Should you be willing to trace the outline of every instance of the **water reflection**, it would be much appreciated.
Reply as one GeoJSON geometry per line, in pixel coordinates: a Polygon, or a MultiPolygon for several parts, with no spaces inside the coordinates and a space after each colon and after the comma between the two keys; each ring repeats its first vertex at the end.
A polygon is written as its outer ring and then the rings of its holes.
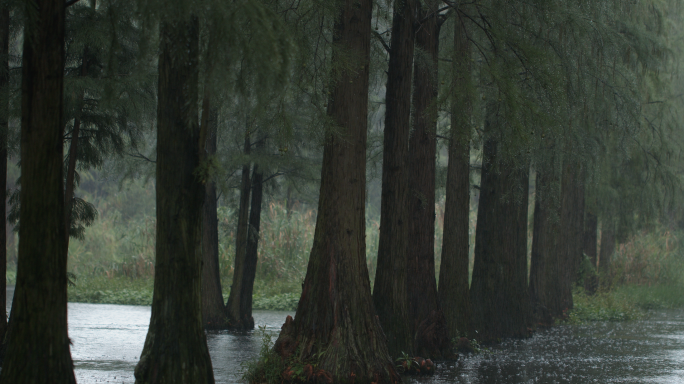
{"type": "MultiPolygon", "coordinates": [[[[531,339],[506,341],[488,354],[465,356],[458,361],[438,363],[438,374],[428,378],[408,378],[409,383],[509,384],[616,383],[684,383],[684,311],[656,311],[646,320],[624,323],[596,323],[584,326],[562,326],[538,332],[531,339]]],[[[73,342],[72,351],[77,379],[80,384],[99,383],[134,383],[133,371],[143,346],[150,315],[150,307],[69,303],[69,334],[73,342]]],[[[256,334],[219,331],[206,334],[217,383],[234,383],[239,381],[241,366],[244,362],[256,358],[262,342],[256,334]]],[[[254,311],[255,322],[266,327],[269,332],[276,334],[289,312],[254,311]]],[[[8,298],[14,292],[8,288],[8,298]]]]}

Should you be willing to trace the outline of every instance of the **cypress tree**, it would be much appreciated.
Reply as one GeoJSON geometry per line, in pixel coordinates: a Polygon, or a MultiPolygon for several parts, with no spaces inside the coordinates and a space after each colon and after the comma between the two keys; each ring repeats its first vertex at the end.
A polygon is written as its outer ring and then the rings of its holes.
{"type": "Polygon", "coordinates": [[[413,103],[413,127],[410,138],[407,168],[410,175],[409,181],[408,212],[408,269],[411,277],[408,281],[409,318],[416,351],[421,356],[434,358],[451,355],[451,345],[446,320],[439,301],[435,271],[434,251],[436,146],[439,36],[441,27],[441,21],[438,14],[439,1],[428,1],[419,10],[420,25],[416,34],[416,45],[426,57],[415,59],[413,103]]]}
{"type": "Polygon", "coordinates": [[[528,335],[529,315],[529,300],[527,291],[527,219],[529,170],[525,164],[515,164],[502,148],[510,129],[507,125],[501,103],[496,101],[488,101],[486,108],[486,116],[484,132],[483,160],[476,234],[475,257],[470,294],[473,305],[473,326],[479,342],[493,342],[505,337],[524,337],[528,335]]]}
{"type": "Polygon", "coordinates": [[[201,314],[201,291],[202,255],[201,246],[203,206],[205,195],[205,187],[195,174],[204,155],[206,135],[201,134],[198,122],[199,20],[195,15],[165,17],[161,23],[158,92],[157,139],[157,223],[155,281],[150,324],[145,344],[135,371],[136,383],[214,383],[213,371],[204,333],[201,314]]]}
{"type": "Polygon", "coordinates": [[[75,383],[67,329],[67,257],[64,246],[64,183],[62,166],[63,156],[63,101],[65,6],[62,0],[39,0],[27,5],[22,65],[22,117],[21,152],[22,158],[21,223],[17,279],[12,316],[15,324],[8,341],[7,353],[0,376],[0,383],[75,383]]]}
{"type": "Polygon", "coordinates": [[[373,299],[377,313],[388,340],[388,348],[392,356],[400,356],[402,352],[411,354],[413,350],[412,329],[409,319],[407,289],[407,280],[408,218],[406,210],[408,181],[407,156],[410,125],[411,99],[411,87],[415,33],[414,29],[416,6],[414,0],[396,0],[394,4],[391,41],[387,81],[383,155],[381,212],[376,275],[374,284],[373,299]]]}
{"type": "Polygon", "coordinates": [[[373,308],[369,278],[365,260],[365,207],[367,120],[372,0],[353,1],[347,0],[340,4],[334,24],[332,63],[344,61],[348,64],[334,78],[327,110],[331,119],[340,130],[339,135],[328,132],[325,144],[318,213],[313,244],[301,297],[294,320],[288,318],[275,344],[275,351],[284,357],[293,356],[302,360],[317,356],[317,367],[328,372],[333,382],[395,382],[399,380],[387,349],[387,341],[373,308]]]}
{"type": "Polygon", "coordinates": [[[452,90],[451,124],[449,141],[443,239],[438,292],[447,323],[451,338],[471,334],[471,305],[469,293],[469,238],[470,216],[470,155],[472,104],[472,71],[471,66],[472,50],[463,16],[458,13],[454,19],[454,42],[452,70],[453,81],[452,90]]]}

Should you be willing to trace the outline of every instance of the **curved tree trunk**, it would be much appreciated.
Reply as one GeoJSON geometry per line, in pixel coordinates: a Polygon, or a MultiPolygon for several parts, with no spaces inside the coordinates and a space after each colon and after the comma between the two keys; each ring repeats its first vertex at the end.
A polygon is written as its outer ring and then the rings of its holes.
{"type": "Polygon", "coordinates": [[[471,289],[471,303],[478,303],[473,306],[473,326],[477,333],[477,340],[483,342],[494,342],[502,338],[528,336],[529,308],[529,300],[527,282],[527,216],[529,171],[526,165],[513,164],[511,159],[503,158],[498,147],[507,128],[501,120],[496,102],[489,102],[486,108],[486,113],[480,197],[477,222],[474,266],[471,289]]]}
{"type": "Polygon", "coordinates": [[[529,288],[530,301],[534,322],[546,325],[552,325],[555,319],[562,317],[564,307],[559,299],[562,295],[560,281],[561,268],[558,250],[560,231],[559,221],[560,203],[560,175],[555,163],[556,157],[551,153],[549,158],[539,163],[537,172],[531,260],[529,288]]]}
{"type": "MultiPolygon", "coordinates": [[[[249,226],[249,206],[251,186],[250,171],[251,166],[249,162],[243,165],[240,192],[240,201],[236,234],[236,246],[235,263],[231,288],[226,306],[227,314],[230,328],[239,329],[249,329],[249,321],[245,325],[240,313],[242,295],[246,251],[249,226]]],[[[244,148],[244,153],[249,155],[251,146],[248,132],[245,137],[244,148]]]]}
{"type": "Polygon", "coordinates": [[[263,179],[263,173],[259,168],[258,163],[253,166],[252,181],[252,190],[250,214],[248,235],[242,281],[240,304],[240,317],[242,324],[245,329],[254,329],[254,321],[252,315],[253,291],[257,264],[259,235],[260,231],[260,220],[262,207],[263,189],[262,181],[263,179]]]}
{"type": "Polygon", "coordinates": [[[157,125],[156,199],[157,203],[156,266],[150,326],[140,360],[135,369],[136,383],[214,383],[212,365],[207,346],[201,317],[202,222],[205,187],[195,174],[204,153],[205,142],[199,130],[197,101],[199,25],[197,17],[189,16],[187,20],[162,23],[160,37],[157,125]],[[188,47],[187,51],[177,50],[177,46],[188,47]]]}
{"type": "Polygon", "coordinates": [[[572,289],[577,279],[577,274],[582,257],[584,216],[584,179],[581,166],[578,162],[565,160],[562,168],[559,243],[558,254],[560,258],[561,273],[559,277],[561,284],[561,295],[558,299],[562,307],[568,310],[573,308],[572,289]]]}
{"type": "Polygon", "coordinates": [[[354,57],[353,70],[343,71],[335,80],[328,105],[328,114],[340,130],[340,136],[329,132],[324,149],[319,204],[314,240],[301,297],[294,321],[288,317],[274,348],[282,356],[290,356],[295,353],[298,359],[317,358],[319,368],[328,372],[333,382],[350,382],[367,383],[372,381],[386,383],[400,381],[387,349],[387,341],[374,311],[370,289],[370,283],[365,256],[365,206],[367,119],[372,0],[346,0],[341,6],[334,28],[333,61],[349,56],[354,57]]]}
{"type": "MultiPolygon", "coordinates": [[[[228,325],[223,297],[220,277],[218,227],[216,183],[212,180],[207,180],[205,187],[205,196],[203,217],[202,244],[202,285],[201,289],[202,305],[202,318],[205,329],[225,329],[228,325]]],[[[202,124],[204,125],[203,129],[206,133],[206,153],[208,157],[215,155],[217,146],[218,111],[211,104],[211,99],[205,88],[205,96],[203,102],[202,124]]]]}
{"type": "Polygon", "coordinates": [[[414,19],[415,5],[414,0],[395,0],[388,72],[384,134],[381,210],[377,265],[373,294],[373,301],[379,318],[388,340],[389,353],[395,357],[400,356],[402,352],[413,353],[412,334],[408,316],[407,297],[407,261],[408,231],[406,210],[408,181],[406,164],[410,126],[412,68],[414,48],[414,19]]]}
{"type": "Polygon", "coordinates": [[[442,252],[438,291],[451,339],[471,334],[471,306],[469,294],[469,226],[470,204],[470,152],[472,101],[471,86],[471,48],[463,21],[459,18],[454,22],[453,89],[453,101],[451,113],[451,128],[449,146],[442,252]]]}
{"type": "Polygon", "coordinates": [[[410,174],[407,204],[408,216],[408,246],[407,250],[408,270],[411,277],[407,284],[411,333],[414,337],[414,347],[416,354],[426,358],[438,358],[451,355],[451,345],[445,317],[440,305],[435,274],[434,245],[435,211],[436,126],[437,116],[438,47],[440,26],[437,17],[438,1],[430,0],[419,13],[419,18],[423,20],[416,34],[416,45],[427,54],[427,59],[415,61],[414,76],[413,107],[414,111],[413,126],[409,143],[408,164],[407,168],[410,174]]]}
{"type": "Polygon", "coordinates": [[[32,17],[26,22],[22,64],[21,181],[20,237],[17,279],[12,316],[16,324],[9,337],[7,353],[0,376],[0,383],[75,383],[67,329],[67,259],[64,246],[64,234],[63,106],[65,7],[63,0],[35,0],[32,17]]]}

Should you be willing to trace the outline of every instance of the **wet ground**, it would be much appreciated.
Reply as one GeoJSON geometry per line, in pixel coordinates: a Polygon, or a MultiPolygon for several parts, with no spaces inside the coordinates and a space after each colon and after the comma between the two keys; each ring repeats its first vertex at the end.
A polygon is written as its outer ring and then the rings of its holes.
{"type": "MultiPolygon", "coordinates": [[[[474,384],[523,383],[561,384],[566,383],[684,383],[684,311],[655,311],[645,320],[622,323],[596,323],[580,326],[566,325],[538,332],[530,339],[505,342],[490,353],[462,357],[458,362],[438,363],[438,374],[428,378],[407,378],[409,383],[470,383],[474,384]]],[[[78,383],[134,383],[133,371],[143,346],[150,315],[150,307],[70,303],[68,309],[70,337],[73,341],[72,354],[78,383]]],[[[262,342],[256,334],[238,334],[226,332],[210,332],[207,337],[217,383],[239,383],[241,363],[255,358],[262,342]]],[[[289,312],[254,311],[255,323],[276,334],[289,312]]],[[[8,298],[13,293],[8,288],[8,298]]]]}

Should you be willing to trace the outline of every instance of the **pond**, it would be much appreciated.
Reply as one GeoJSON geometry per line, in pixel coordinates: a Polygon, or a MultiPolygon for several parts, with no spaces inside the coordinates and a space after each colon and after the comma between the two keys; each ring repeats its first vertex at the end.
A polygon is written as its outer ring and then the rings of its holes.
{"type": "MultiPolygon", "coordinates": [[[[487,353],[462,357],[458,362],[438,363],[438,372],[434,377],[408,378],[407,383],[462,383],[481,384],[510,383],[684,383],[684,311],[663,310],[654,312],[645,320],[620,323],[599,322],[588,325],[565,325],[538,332],[531,338],[524,340],[508,340],[487,353]]],[[[134,383],[133,372],[143,346],[150,315],[150,307],[136,306],[68,303],[69,335],[73,343],[71,350],[78,383],[134,383]]],[[[207,338],[217,383],[239,383],[241,363],[256,358],[262,341],[254,333],[209,332],[207,338]]],[[[255,323],[276,334],[289,312],[254,311],[255,323]]],[[[14,291],[9,288],[8,299],[14,291]]]]}

